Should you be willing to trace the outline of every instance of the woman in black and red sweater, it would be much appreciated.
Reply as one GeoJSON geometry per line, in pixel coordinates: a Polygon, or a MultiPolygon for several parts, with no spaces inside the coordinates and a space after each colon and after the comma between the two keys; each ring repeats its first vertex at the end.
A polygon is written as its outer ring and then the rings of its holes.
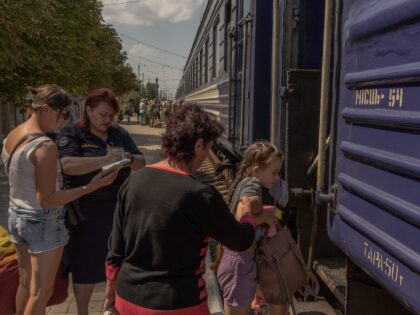
{"type": "Polygon", "coordinates": [[[119,193],[112,234],[110,239],[106,270],[108,279],[105,307],[114,305],[121,315],[133,314],[156,315],[208,315],[207,294],[203,277],[205,270],[205,259],[209,237],[213,238],[225,246],[237,251],[245,250],[251,245],[254,235],[255,220],[251,215],[245,216],[242,223],[236,221],[219,193],[211,186],[202,183],[189,174],[199,168],[206,157],[213,142],[223,131],[221,124],[213,119],[198,106],[186,105],[176,109],[172,116],[168,119],[166,132],[162,137],[163,160],[132,175],[124,184],[119,193]]]}

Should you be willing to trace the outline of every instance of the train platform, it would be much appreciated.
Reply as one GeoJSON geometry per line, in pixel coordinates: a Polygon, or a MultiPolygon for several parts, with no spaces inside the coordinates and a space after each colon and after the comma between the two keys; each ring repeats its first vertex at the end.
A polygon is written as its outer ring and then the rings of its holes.
{"type": "MultiPolygon", "coordinates": [[[[160,145],[162,132],[163,134],[164,128],[154,128],[146,126],[141,126],[132,122],[130,123],[123,121],[121,124],[130,134],[139,148],[144,154],[147,164],[151,164],[160,160],[161,156],[161,149],[160,145]]],[[[223,308],[216,280],[213,271],[207,270],[205,276],[208,294],[208,303],[212,315],[223,315],[223,308]]],[[[9,198],[9,192],[8,181],[4,171],[4,168],[0,161],[0,225],[7,228],[7,213],[9,198]]],[[[326,302],[321,300],[317,302],[312,302],[306,303],[298,302],[297,307],[298,313],[308,315],[331,315],[335,314],[326,302]]],[[[69,295],[65,302],[59,305],[52,306],[47,309],[47,314],[56,315],[77,314],[77,309],[71,284],[69,287],[69,295]]],[[[95,288],[89,307],[89,315],[101,315],[105,294],[105,283],[100,283],[95,288]]],[[[210,266],[210,258],[207,257],[206,265],[210,266]]]]}

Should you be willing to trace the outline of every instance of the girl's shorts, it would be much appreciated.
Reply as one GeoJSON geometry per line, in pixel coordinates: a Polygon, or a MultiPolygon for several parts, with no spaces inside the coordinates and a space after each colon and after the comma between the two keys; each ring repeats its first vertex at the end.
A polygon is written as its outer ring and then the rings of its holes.
{"type": "Polygon", "coordinates": [[[235,252],[225,248],[217,273],[217,279],[223,293],[224,301],[226,304],[239,307],[250,306],[255,295],[256,283],[256,269],[255,256],[253,252],[235,252]]]}
{"type": "Polygon", "coordinates": [[[28,210],[19,208],[14,205],[10,205],[8,213],[9,214],[8,225],[11,236],[11,242],[18,244],[29,244],[28,253],[35,254],[45,252],[66,245],[69,239],[68,232],[65,226],[65,207],[51,209],[47,212],[40,210],[28,210]]]}

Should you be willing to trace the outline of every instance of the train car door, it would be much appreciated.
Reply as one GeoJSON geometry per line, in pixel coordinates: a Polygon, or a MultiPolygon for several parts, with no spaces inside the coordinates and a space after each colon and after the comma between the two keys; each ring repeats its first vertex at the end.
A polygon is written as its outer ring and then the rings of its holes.
{"type": "Polygon", "coordinates": [[[335,205],[329,208],[329,236],[347,255],[352,261],[361,268],[412,312],[420,313],[420,193],[420,110],[418,103],[420,96],[420,2],[416,0],[343,0],[341,10],[340,33],[337,39],[336,77],[337,83],[334,117],[334,153],[331,161],[332,169],[332,185],[336,185],[337,189],[335,205]]]}
{"type": "MultiPolygon", "coordinates": [[[[286,103],[283,97],[286,90],[286,73],[289,65],[285,63],[289,60],[290,52],[286,47],[287,43],[287,36],[288,36],[286,24],[291,22],[287,17],[287,2],[284,0],[278,0],[273,6],[273,18],[277,18],[277,30],[273,20],[272,40],[271,75],[271,90],[275,88],[277,96],[275,98],[276,108],[274,112],[272,108],[268,110],[270,121],[265,124],[271,128],[269,138],[279,149],[283,151],[285,156],[283,168],[287,177],[288,164],[287,151],[287,140],[285,132],[286,121],[286,103]]],[[[287,204],[288,198],[288,194],[284,193],[289,189],[285,180],[283,184],[279,183],[274,186],[272,190],[273,197],[283,206],[287,204]]],[[[273,105],[273,95],[271,91],[271,107],[273,105]]]]}
{"type": "MultiPolygon", "coordinates": [[[[278,21],[279,27],[277,39],[278,54],[277,81],[278,96],[276,113],[272,122],[275,129],[275,143],[284,153],[283,177],[290,188],[311,189],[314,185],[313,174],[308,175],[308,170],[317,154],[317,144],[319,117],[320,73],[322,52],[323,12],[324,5],[323,1],[290,1],[278,0],[278,21]]],[[[283,191],[278,184],[275,190],[275,195],[279,201],[283,191]]]]}

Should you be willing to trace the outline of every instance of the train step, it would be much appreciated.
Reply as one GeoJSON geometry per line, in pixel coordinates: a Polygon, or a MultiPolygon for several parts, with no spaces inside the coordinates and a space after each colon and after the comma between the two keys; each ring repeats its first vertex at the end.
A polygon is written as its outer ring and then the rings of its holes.
{"type": "Polygon", "coordinates": [[[321,258],[314,261],[313,266],[314,270],[320,278],[334,295],[337,299],[341,305],[345,305],[346,293],[347,282],[346,277],[346,272],[345,257],[329,257],[327,258],[321,258]]]}

